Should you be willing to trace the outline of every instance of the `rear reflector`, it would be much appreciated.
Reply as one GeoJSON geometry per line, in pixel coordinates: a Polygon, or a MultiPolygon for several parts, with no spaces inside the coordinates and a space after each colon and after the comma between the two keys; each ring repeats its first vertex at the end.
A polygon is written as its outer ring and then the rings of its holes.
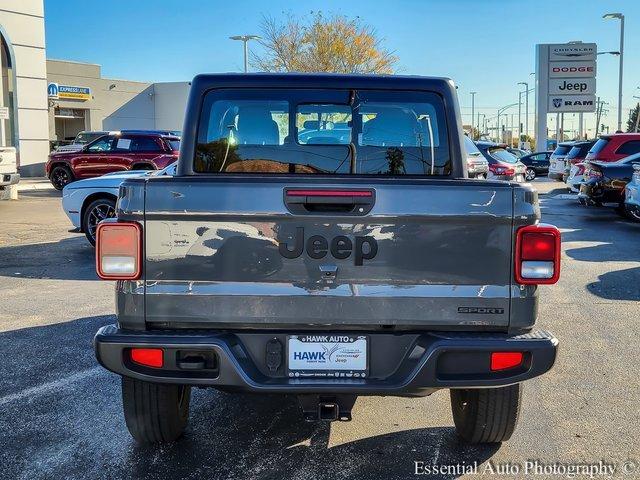
{"type": "Polygon", "coordinates": [[[130,351],[130,357],[133,362],[141,365],[155,368],[159,368],[163,367],[163,353],[162,349],[150,348],[132,348],[130,351]]]}
{"type": "Polygon", "coordinates": [[[516,281],[520,284],[552,284],[558,282],[560,271],[560,254],[561,238],[559,230],[555,226],[541,224],[523,227],[518,230],[516,236],[515,275],[516,281]]]}
{"type": "Polygon", "coordinates": [[[287,190],[286,193],[287,196],[308,196],[331,197],[372,197],[372,191],[352,190],[287,190]]]}
{"type": "Polygon", "coordinates": [[[108,222],[98,224],[96,235],[96,267],[99,278],[109,280],[131,280],[138,279],[141,274],[141,228],[138,223],[108,222]]]}
{"type": "Polygon", "coordinates": [[[523,361],[523,352],[493,352],[491,355],[491,371],[499,371],[516,367],[521,365],[523,361]]]}

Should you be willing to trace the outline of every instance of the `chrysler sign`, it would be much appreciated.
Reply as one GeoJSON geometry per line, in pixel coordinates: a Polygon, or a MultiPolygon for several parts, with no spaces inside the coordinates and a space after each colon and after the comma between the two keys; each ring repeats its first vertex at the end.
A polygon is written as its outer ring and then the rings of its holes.
{"type": "Polygon", "coordinates": [[[595,61],[568,61],[564,62],[550,62],[549,67],[549,78],[564,78],[568,77],[583,78],[592,78],[596,76],[596,65],[595,61]]]}
{"type": "Polygon", "coordinates": [[[595,110],[596,99],[594,95],[550,95],[548,109],[549,113],[576,112],[591,112],[595,110]]]}
{"type": "Polygon", "coordinates": [[[571,43],[569,44],[555,44],[549,45],[549,61],[596,61],[597,47],[595,43],[571,43]]]}

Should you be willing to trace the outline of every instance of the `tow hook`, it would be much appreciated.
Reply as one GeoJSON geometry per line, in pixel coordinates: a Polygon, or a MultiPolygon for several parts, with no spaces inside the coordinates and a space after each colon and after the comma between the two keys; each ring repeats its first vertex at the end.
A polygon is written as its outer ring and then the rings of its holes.
{"type": "Polygon", "coordinates": [[[304,419],[309,422],[324,421],[352,421],[351,410],[357,398],[357,395],[315,395],[309,394],[307,395],[299,395],[298,399],[303,411],[304,419]]]}

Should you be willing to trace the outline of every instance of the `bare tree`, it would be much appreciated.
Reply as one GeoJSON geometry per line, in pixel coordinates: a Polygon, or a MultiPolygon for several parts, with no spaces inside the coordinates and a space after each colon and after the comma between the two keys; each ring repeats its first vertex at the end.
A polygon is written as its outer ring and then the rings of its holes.
{"type": "Polygon", "coordinates": [[[263,54],[253,53],[251,64],[259,70],[271,72],[325,72],[348,73],[393,73],[398,59],[394,54],[383,47],[383,39],[379,38],[373,28],[362,23],[359,18],[353,19],[340,15],[325,17],[319,12],[301,19],[289,15],[283,23],[271,17],[263,17],[261,28],[263,54]]]}

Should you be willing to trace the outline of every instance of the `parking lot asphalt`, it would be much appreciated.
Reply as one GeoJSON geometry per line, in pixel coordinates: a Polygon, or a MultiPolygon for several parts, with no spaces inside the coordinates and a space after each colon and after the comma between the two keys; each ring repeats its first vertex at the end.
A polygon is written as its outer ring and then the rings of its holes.
{"type": "Polygon", "coordinates": [[[90,340],[98,327],[113,322],[113,284],[96,280],[92,250],[82,234],[67,232],[71,227],[60,208],[59,192],[48,190],[22,192],[20,201],[0,202],[0,478],[217,478],[338,479],[347,478],[386,479],[414,477],[415,461],[453,468],[431,478],[474,478],[454,471],[455,465],[471,466],[477,461],[480,474],[508,464],[521,470],[508,478],[525,478],[525,461],[538,461],[540,465],[610,462],[617,468],[614,478],[640,478],[640,391],[638,346],[640,342],[640,225],[623,220],[611,209],[581,208],[559,183],[539,180],[543,221],[557,225],[563,232],[562,276],[558,285],[541,287],[540,327],[553,331],[561,343],[558,361],[551,372],[526,384],[520,424],[511,440],[501,445],[477,447],[464,444],[455,437],[447,391],[422,399],[359,398],[354,409],[352,422],[332,424],[305,424],[294,397],[227,394],[211,390],[193,390],[190,426],[184,438],[164,447],[138,447],[128,435],[121,412],[119,378],[96,365],[90,340]],[[624,476],[620,468],[630,460],[639,469],[624,476]]]}

